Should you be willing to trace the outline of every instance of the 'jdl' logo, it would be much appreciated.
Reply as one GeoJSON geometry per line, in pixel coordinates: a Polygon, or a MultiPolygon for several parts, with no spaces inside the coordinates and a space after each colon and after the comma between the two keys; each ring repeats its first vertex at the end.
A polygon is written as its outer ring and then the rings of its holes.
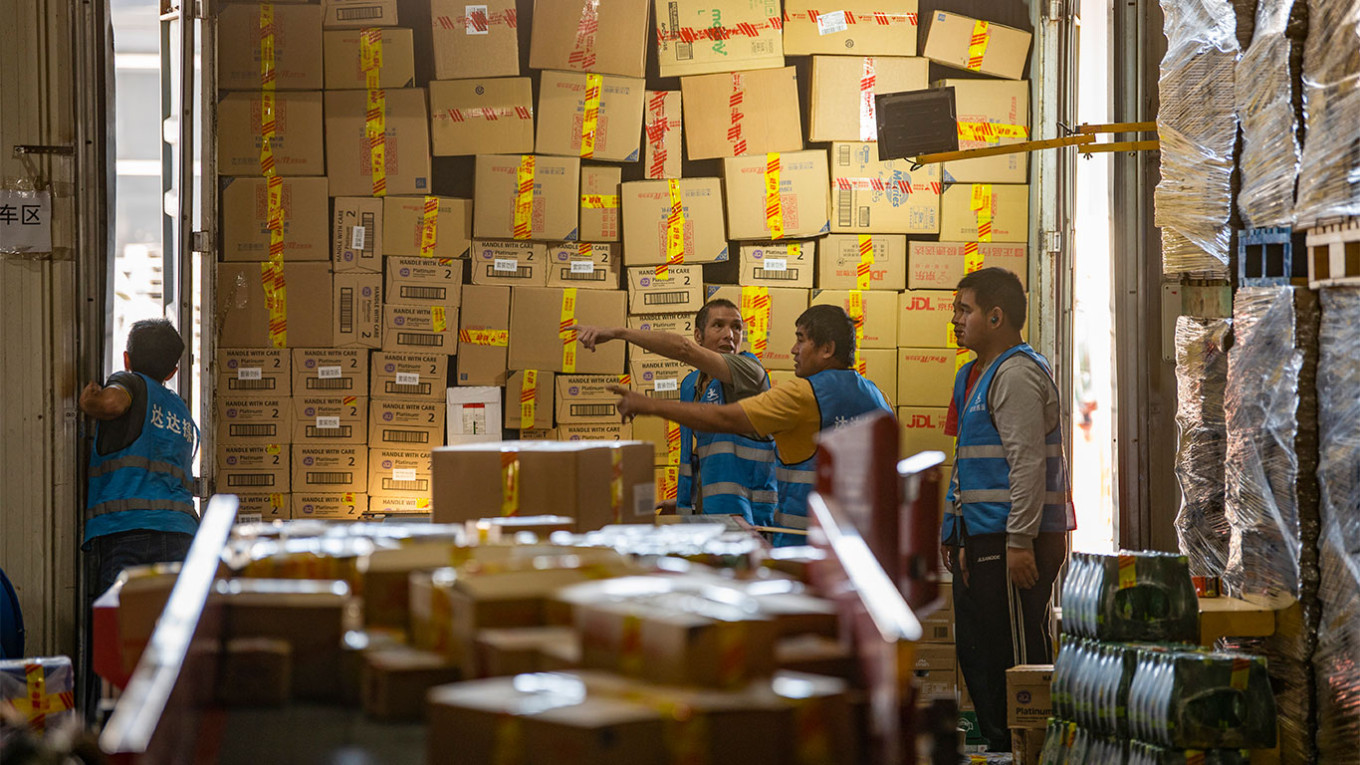
{"type": "Polygon", "coordinates": [[[912,298],[908,310],[915,311],[929,311],[933,310],[932,298],[917,296],[912,298]]]}
{"type": "Polygon", "coordinates": [[[911,416],[909,423],[905,426],[911,429],[936,429],[937,427],[934,416],[919,414],[915,414],[911,416]]]}

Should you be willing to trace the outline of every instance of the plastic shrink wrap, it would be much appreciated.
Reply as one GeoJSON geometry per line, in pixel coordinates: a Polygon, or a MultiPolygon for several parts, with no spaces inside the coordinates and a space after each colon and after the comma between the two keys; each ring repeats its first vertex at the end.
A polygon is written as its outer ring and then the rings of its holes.
{"type": "Polygon", "coordinates": [[[1356,38],[1360,35],[1360,0],[1308,0],[1308,34],[1304,52],[1303,76],[1305,139],[1301,158],[1295,216],[1297,225],[1304,228],[1313,227],[1334,218],[1360,215],[1360,142],[1355,141],[1356,127],[1360,122],[1360,56],[1356,38]]]}
{"type": "Polygon", "coordinates": [[[1250,228],[1289,226],[1293,221],[1294,195],[1301,150],[1297,132],[1301,88],[1299,81],[1302,58],[1300,26],[1306,26],[1306,0],[1261,0],[1256,11],[1254,36],[1237,64],[1236,77],[1237,114],[1242,126],[1243,140],[1239,164],[1242,182],[1237,201],[1242,220],[1250,228]]]}
{"type": "Polygon", "coordinates": [[[1177,322],[1175,341],[1178,409],[1176,417],[1179,435],[1175,469],[1182,497],[1176,523],[1180,551],[1187,557],[1191,576],[1223,576],[1228,554],[1229,529],[1224,512],[1224,462],[1226,455],[1226,426],[1224,414],[1224,397],[1227,373],[1227,342],[1231,329],[1231,320],[1180,316],[1177,322]]]}

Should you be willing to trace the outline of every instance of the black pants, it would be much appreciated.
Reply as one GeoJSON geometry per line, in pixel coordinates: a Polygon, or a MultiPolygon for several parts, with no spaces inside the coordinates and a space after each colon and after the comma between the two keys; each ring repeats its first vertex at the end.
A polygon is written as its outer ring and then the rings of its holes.
{"type": "Polygon", "coordinates": [[[990,534],[967,537],[963,548],[953,548],[953,591],[955,602],[956,641],[959,666],[976,711],[979,726],[993,751],[1010,751],[1010,735],[1007,725],[1006,669],[1019,664],[1046,664],[1052,662],[1052,641],[1048,630],[1052,586],[1066,556],[1066,535],[1061,533],[1040,533],[1034,544],[1038,581],[1033,588],[1023,589],[1011,585],[1007,563],[1006,534],[990,534]],[[968,582],[964,580],[958,558],[960,551],[967,556],[968,582]]]}

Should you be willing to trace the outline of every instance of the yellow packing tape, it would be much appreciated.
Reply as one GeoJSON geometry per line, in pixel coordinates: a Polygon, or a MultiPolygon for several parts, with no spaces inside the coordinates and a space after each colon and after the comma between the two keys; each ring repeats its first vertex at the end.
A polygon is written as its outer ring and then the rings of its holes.
{"type": "Polygon", "coordinates": [[[422,213],[420,248],[420,255],[424,257],[433,257],[438,238],[438,226],[439,198],[434,196],[425,196],[422,213]]]}
{"type": "Polygon", "coordinates": [[[770,319],[771,302],[768,287],[760,286],[742,286],[740,298],[740,310],[753,354],[762,360],[767,350],[770,319]]]}
{"type": "Polygon", "coordinates": [[[1230,677],[1230,687],[1239,691],[1245,691],[1249,683],[1249,676],[1251,664],[1250,660],[1245,658],[1234,658],[1232,661],[1232,667],[1230,677]]]}
{"type": "Polygon", "coordinates": [[[1010,138],[1023,139],[1028,137],[1028,129],[1022,125],[982,122],[969,122],[959,121],[957,125],[958,138],[963,141],[985,142],[992,144],[998,144],[1002,138],[1010,138]]]}
{"type": "Polygon", "coordinates": [[[979,243],[971,241],[964,243],[964,272],[967,274],[979,270],[983,267],[984,258],[980,250],[979,243]]]}
{"type": "Polygon", "coordinates": [[[956,351],[955,364],[955,372],[956,374],[969,362],[969,351],[966,349],[960,348],[956,351]]]}
{"type": "Polygon", "coordinates": [[[602,78],[599,74],[587,73],[586,78],[585,100],[584,102],[580,154],[581,158],[593,158],[596,143],[599,111],[602,91],[602,78]]]}
{"type": "Polygon", "coordinates": [[[971,189],[970,208],[976,216],[978,235],[977,242],[992,242],[993,197],[991,184],[973,184],[971,189]]]}
{"type": "Polygon", "coordinates": [[[383,64],[383,41],[381,28],[363,28],[360,33],[360,49],[361,69],[365,76],[365,87],[370,90],[381,88],[380,77],[383,64]]]}
{"type": "Polygon", "coordinates": [[[521,423],[522,427],[530,428],[534,426],[534,422],[536,418],[536,403],[538,392],[538,371],[533,369],[524,371],[522,388],[520,393],[521,423]]]}
{"type": "Polygon", "coordinates": [[[287,348],[287,315],[286,284],[282,262],[265,261],[261,264],[261,276],[265,299],[265,304],[269,315],[268,332],[272,345],[277,348],[287,348]]]}
{"type": "Polygon", "coordinates": [[[620,195],[611,195],[591,194],[581,196],[581,207],[585,209],[617,209],[620,205],[620,195]]]}
{"type": "Polygon", "coordinates": [[[559,335],[562,342],[562,364],[564,373],[574,373],[576,369],[577,345],[577,331],[574,327],[577,295],[577,288],[564,288],[560,314],[559,335]]]}
{"type": "Polygon", "coordinates": [[[1136,558],[1131,555],[1118,555],[1118,589],[1122,590],[1134,587],[1137,583],[1136,562],[1136,558]]]}
{"type": "Polygon", "coordinates": [[[967,69],[973,71],[980,71],[989,41],[989,25],[987,21],[977,20],[970,38],[967,69]]]}
{"type": "Polygon", "coordinates": [[[513,213],[513,238],[517,240],[530,238],[532,233],[535,172],[535,155],[522,155],[517,170],[517,179],[516,194],[513,213]]]}
{"type": "Polygon", "coordinates": [[[372,180],[372,191],[374,196],[386,196],[386,155],[385,138],[386,134],[385,117],[386,106],[385,101],[385,91],[378,89],[366,90],[366,107],[365,134],[369,144],[370,171],[372,180]]]}
{"type": "Polygon", "coordinates": [[[863,292],[857,289],[850,291],[849,298],[850,309],[849,314],[855,326],[855,369],[862,375],[866,374],[867,367],[862,355],[864,332],[864,315],[863,292]]]}
{"type": "Polygon", "coordinates": [[[502,499],[501,516],[515,516],[519,514],[520,474],[519,468],[518,451],[502,451],[501,456],[501,477],[502,499]]]}
{"type": "Polygon", "coordinates": [[[664,420],[667,455],[667,465],[674,466],[678,466],[680,461],[681,439],[680,425],[670,420],[664,420]]]}
{"type": "Polygon", "coordinates": [[[281,263],[284,256],[284,229],[285,213],[282,202],[282,191],[283,179],[275,175],[270,175],[266,180],[267,212],[267,226],[270,235],[269,260],[276,263],[281,263]]]}
{"type": "Polygon", "coordinates": [[[685,240],[684,234],[685,220],[682,195],[678,179],[667,179],[667,183],[670,208],[667,220],[666,235],[666,262],[655,268],[655,277],[660,280],[669,280],[669,266],[684,264],[685,240]]]}
{"type": "Polygon", "coordinates": [[[770,238],[777,240],[783,238],[783,215],[780,188],[781,184],[781,169],[780,156],[778,152],[772,152],[766,154],[766,166],[764,174],[765,190],[765,206],[766,224],[770,234],[770,238]]]}
{"type": "Polygon", "coordinates": [[[272,3],[262,3],[259,7],[260,64],[261,84],[261,91],[273,91],[276,86],[276,73],[274,25],[274,8],[272,3]]]}
{"type": "Polygon", "coordinates": [[[432,328],[434,332],[443,332],[447,330],[446,312],[444,307],[440,306],[432,306],[431,311],[432,328]]]}
{"type": "Polygon", "coordinates": [[[611,473],[610,492],[612,516],[615,523],[623,523],[623,487],[622,448],[611,448],[611,473]]]}
{"type": "Polygon", "coordinates": [[[281,510],[284,506],[283,494],[279,493],[272,493],[270,496],[270,503],[272,508],[276,510],[281,510]]]}
{"type": "Polygon", "coordinates": [[[30,727],[40,732],[45,731],[47,715],[61,712],[74,708],[74,691],[66,691],[48,694],[46,686],[46,668],[38,662],[26,662],[24,666],[27,695],[9,699],[8,703],[12,705],[24,716],[30,727]]]}
{"type": "Polygon", "coordinates": [[[276,175],[276,164],[272,146],[276,132],[276,100],[274,90],[261,91],[261,135],[260,162],[261,174],[267,177],[276,175]]]}
{"type": "Polygon", "coordinates": [[[619,650],[620,660],[620,669],[625,675],[637,676],[642,674],[643,667],[642,622],[641,618],[632,614],[625,614],[622,620],[619,650]]]}
{"type": "Polygon", "coordinates": [[[500,347],[508,347],[508,330],[462,330],[459,334],[459,342],[477,346],[500,347]]]}
{"type": "Polygon", "coordinates": [[[856,290],[868,290],[871,285],[871,267],[875,262],[872,237],[866,234],[859,234],[858,239],[858,245],[860,258],[856,270],[856,290]]]}

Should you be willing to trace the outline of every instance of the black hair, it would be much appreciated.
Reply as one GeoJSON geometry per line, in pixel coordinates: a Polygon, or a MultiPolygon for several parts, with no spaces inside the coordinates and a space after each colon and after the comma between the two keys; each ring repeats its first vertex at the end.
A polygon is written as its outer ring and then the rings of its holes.
{"type": "Polygon", "coordinates": [[[128,335],[127,348],[131,370],[145,375],[157,381],[163,381],[169,377],[178,365],[185,346],[183,339],[167,318],[142,320],[133,324],[128,335]]]}
{"type": "Polygon", "coordinates": [[[834,359],[844,368],[849,368],[854,365],[855,343],[855,331],[854,322],[843,308],[833,305],[814,305],[803,312],[796,321],[796,327],[803,329],[806,337],[818,346],[835,343],[834,359]]]}
{"type": "Polygon", "coordinates": [[[987,267],[965,275],[957,285],[957,290],[971,289],[980,309],[986,312],[996,307],[1000,307],[1008,323],[1017,330],[1022,329],[1025,323],[1027,305],[1024,289],[1018,277],[1011,271],[996,267],[987,267]]]}
{"type": "Polygon", "coordinates": [[[706,331],[709,314],[713,307],[729,308],[740,313],[738,306],[728,299],[722,298],[715,298],[704,305],[697,313],[695,319],[695,326],[697,331],[702,335],[706,331]]]}

